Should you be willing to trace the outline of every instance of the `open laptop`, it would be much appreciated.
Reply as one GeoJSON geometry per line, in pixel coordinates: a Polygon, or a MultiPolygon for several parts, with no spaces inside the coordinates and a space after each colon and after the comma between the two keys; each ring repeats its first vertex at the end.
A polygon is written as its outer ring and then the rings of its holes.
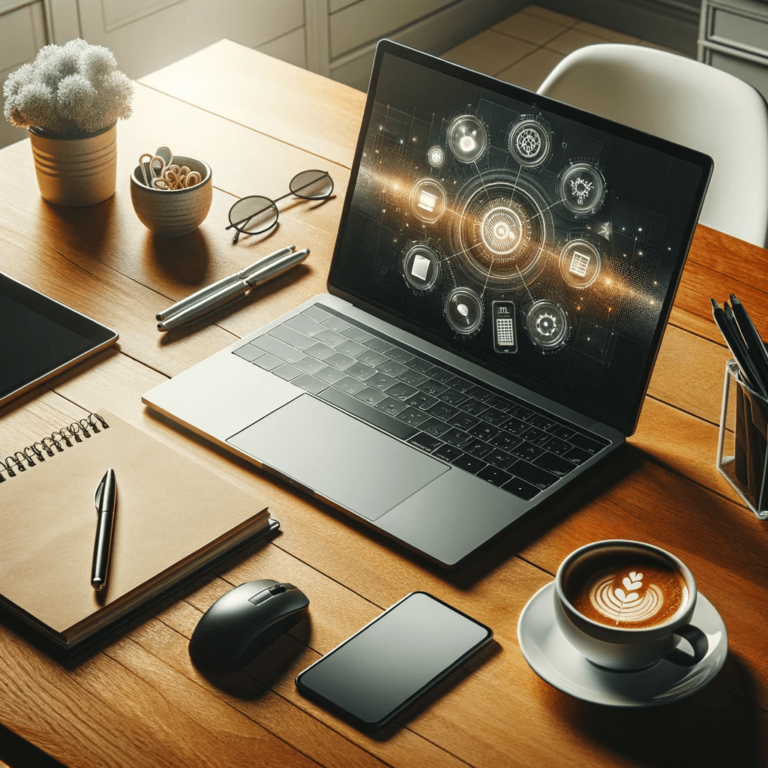
{"type": "Polygon", "coordinates": [[[450,568],[606,457],[634,430],[712,170],[711,158],[389,41],[379,43],[328,283],[329,290],[146,394],[143,402],[187,427],[450,568]]]}

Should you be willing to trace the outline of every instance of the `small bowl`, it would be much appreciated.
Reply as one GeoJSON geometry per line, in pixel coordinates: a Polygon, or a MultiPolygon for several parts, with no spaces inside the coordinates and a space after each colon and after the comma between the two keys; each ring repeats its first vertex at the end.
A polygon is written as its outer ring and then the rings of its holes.
{"type": "Polygon", "coordinates": [[[135,212],[143,224],[155,234],[166,237],[177,237],[192,233],[205,219],[212,203],[212,171],[209,165],[203,161],[183,156],[174,156],[173,163],[181,166],[185,165],[201,174],[203,180],[193,187],[174,190],[159,190],[145,186],[140,165],[136,166],[131,175],[131,196],[135,212]]]}

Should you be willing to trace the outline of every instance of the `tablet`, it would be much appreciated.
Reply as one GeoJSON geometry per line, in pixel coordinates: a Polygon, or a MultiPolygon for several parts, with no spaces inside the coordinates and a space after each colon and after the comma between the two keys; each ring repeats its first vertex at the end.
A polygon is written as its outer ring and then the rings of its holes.
{"type": "Polygon", "coordinates": [[[299,674],[296,679],[297,688],[303,695],[316,700],[360,729],[368,731],[382,727],[492,639],[491,629],[425,592],[414,592],[402,599],[350,638],[299,674]]]}
{"type": "Polygon", "coordinates": [[[0,406],[114,343],[118,338],[117,332],[75,311],[0,272],[0,406]]]}

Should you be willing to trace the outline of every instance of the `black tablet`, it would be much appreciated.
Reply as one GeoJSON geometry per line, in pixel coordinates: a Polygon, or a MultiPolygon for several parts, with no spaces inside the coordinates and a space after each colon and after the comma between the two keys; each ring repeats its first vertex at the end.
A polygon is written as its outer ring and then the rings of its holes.
{"type": "Polygon", "coordinates": [[[44,295],[0,272],[0,406],[112,344],[119,338],[117,332],[44,295]]]}
{"type": "Polygon", "coordinates": [[[298,675],[296,685],[301,693],[314,699],[362,730],[375,730],[386,724],[492,639],[493,632],[489,628],[427,593],[414,592],[402,599],[354,635],[298,675]]]}

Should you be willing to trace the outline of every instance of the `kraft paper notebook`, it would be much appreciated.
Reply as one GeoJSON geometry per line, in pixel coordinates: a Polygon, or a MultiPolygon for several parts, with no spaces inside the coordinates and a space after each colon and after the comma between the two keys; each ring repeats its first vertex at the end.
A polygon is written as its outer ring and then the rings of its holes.
{"type": "Polygon", "coordinates": [[[71,656],[88,643],[259,534],[278,527],[261,500],[233,486],[110,413],[103,410],[22,451],[0,465],[0,542],[0,606],[29,628],[54,655],[71,656]],[[90,580],[97,520],[93,494],[108,468],[115,470],[117,485],[117,504],[107,585],[103,597],[92,588],[90,580]]]}

